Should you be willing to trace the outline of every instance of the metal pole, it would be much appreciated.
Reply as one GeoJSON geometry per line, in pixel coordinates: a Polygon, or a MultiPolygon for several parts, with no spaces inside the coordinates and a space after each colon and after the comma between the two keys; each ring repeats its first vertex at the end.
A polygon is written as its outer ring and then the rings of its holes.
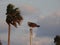
{"type": "Polygon", "coordinates": [[[30,29],[30,45],[32,45],[32,29],[30,29]]]}

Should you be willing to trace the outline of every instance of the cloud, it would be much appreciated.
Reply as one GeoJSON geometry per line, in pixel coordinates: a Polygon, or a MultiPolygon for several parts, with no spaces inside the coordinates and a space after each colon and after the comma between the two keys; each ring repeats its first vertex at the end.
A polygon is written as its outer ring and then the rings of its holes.
{"type": "Polygon", "coordinates": [[[0,19],[0,33],[3,33],[7,31],[7,27],[5,21],[2,19],[0,19]]]}
{"type": "Polygon", "coordinates": [[[57,11],[53,12],[49,14],[46,15],[48,16],[42,15],[39,16],[39,20],[42,20],[39,22],[43,22],[43,21],[50,24],[59,24],[60,20],[60,11],[57,11]]]}
{"type": "Polygon", "coordinates": [[[55,38],[53,37],[60,34],[60,14],[59,16],[57,13],[55,17],[55,13],[53,13],[47,16],[43,16],[44,18],[43,19],[39,18],[40,21],[37,22],[39,23],[41,27],[37,30],[37,36],[46,36],[51,37],[55,38]]]}
{"type": "Polygon", "coordinates": [[[7,41],[7,34],[9,33],[0,33],[0,39],[4,41],[7,41]]]}
{"type": "Polygon", "coordinates": [[[32,12],[35,13],[37,12],[37,9],[31,5],[27,4],[25,4],[21,6],[22,8],[32,13],[32,12]]]}
{"type": "Polygon", "coordinates": [[[39,19],[40,17],[40,20],[42,20],[46,17],[42,15],[40,15],[39,19]]]}
{"type": "Polygon", "coordinates": [[[51,45],[51,41],[52,43],[53,41],[51,38],[45,37],[40,38],[42,37],[38,38],[35,38],[33,42],[34,45],[51,45]]]}
{"type": "MultiPolygon", "coordinates": [[[[59,16],[60,16],[60,14],[59,11],[56,14],[58,17],[54,16],[55,14],[52,15],[49,15],[49,16],[43,16],[42,15],[40,16],[40,11],[39,14],[37,14],[35,12],[39,11],[36,8],[28,4],[24,4],[24,5],[23,4],[21,8],[23,8],[21,10],[23,10],[24,12],[21,13],[24,13],[22,15],[24,14],[25,17],[24,17],[24,22],[22,27],[20,27],[17,29],[14,28],[11,30],[11,43],[12,43],[12,45],[13,45],[14,42],[14,45],[28,45],[29,44],[29,33],[28,31],[29,29],[28,26],[26,26],[27,24],[26,24],[29,21],[37,22],[38,21],[40,23],[41,27],[37,30],[36,34],[35,33],[33,33],[34,35],[33,35],[33,45],[51,45],[51,42],[53,42],[53,39],[49,37],[52,35],[52,36],[55,36],[56,34],[60,34],[60,22],[59,22],[60,21],[60,17],[59,16]],[[39,15],[39,20],[38,20],[38,17],[36,15],[39,15]],[[58,17],[59,17],[59,20],[58,20],[58,17]],[[34,13],[33,15],[32,13],[34,13]],[[42,36],[44,36],[43,38],[42,36]],[[27,16],[27,15],[29,15],[27,16]],[[13,30],[15,30],[13,31],[13,30]],[[37,36],[37,35],[39,35],[37,36]],[[25,10],[25,11],[24,11],[25,10]],[[25,13],[26,12],[26,13],[25,13]],[[32,14],[32,15],[31,15],[32,14]]],[[[1,36],[1,40],[6,41],[7,42],[7,33],[9,33],[7,32],[7,27],[6,27],[6,24],[4,24],[4,22],[2,21],[0,22],[0,36],[1,36]],[[2,31],[2,30],[4,30],[2,31]],[[6,31],[6,32],[5,31],[6,31]],[[4,32],[5,32],[5,33],[4,32]]],[[[8,1],[3,4],[3,5],[1,4],[1,9],[2,11],[1,11],[2,13],[0,13],[1,14],[1,17],[2,19],[5,19],[4,16],[2,16],[3,15],[3,12],[5,14],[5,10],[6,8],[3,7],[7,7],[5,5],[7,5],[7,3],[10,3],[8,1]],[[4,11],[3,10],[4,10],[4,11]],[[3,17],[3,18],[2,18],[3,17]]],[[[19,6],[20,5],[20,2],[19,2],[19,5],[16,3],[16,1],[14,1],[12,2],[13,3],[13,2],[17,4],[16,6],[18,5],[19,6]]],[[[43,11],[45,10],[43,9],[43,11]]],[[[45,11],[45,12],[47,12],[45,11]]],[[[10,1],[11,2],[11,1],[10,1]]],[[[41,6],[42,7],[42,6],[41,6]]]]}
{"type": "MultiPolygon", "coordinates": [[[[20,35],[18,30],[16,31],[14,32],[13,30],[11,33],[11,44],[15,44],[16,45],[16,44],[21,45],[29,45],[29,36],[30,38],[29,33],[21,34],[20,35]]],[[[35,45],[51,45],[51,44],[53,41],[53,39],[49,37],[36,37],[36,33],[33,33],[33,37],[32,44],[35,45]]],[[[2,36],[0,37],[4,37],[0,39],[3,40],[7,42],[7,33],[2,33],[4,34],[0,34],[2,36]]],[[[22,32],[21,31],[21,33],[22,33],[22,32]]]]}
{"type": "Polygon", "coordinates": [[[60,18],[60,10],[59,10],[55,12],[54,13],[55,16],[59,16],[60,18]]]}

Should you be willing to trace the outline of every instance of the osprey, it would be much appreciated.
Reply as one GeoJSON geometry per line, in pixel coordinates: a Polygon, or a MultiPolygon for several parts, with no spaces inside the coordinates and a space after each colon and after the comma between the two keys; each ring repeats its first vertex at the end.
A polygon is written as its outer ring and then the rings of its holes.
{"type": "Polygon", "coordinates": [[[28,26],[33,28],[36,27],[40,27],[40,25],[36,25],[38,24],[32,22],[28,22],[28,26]]]}

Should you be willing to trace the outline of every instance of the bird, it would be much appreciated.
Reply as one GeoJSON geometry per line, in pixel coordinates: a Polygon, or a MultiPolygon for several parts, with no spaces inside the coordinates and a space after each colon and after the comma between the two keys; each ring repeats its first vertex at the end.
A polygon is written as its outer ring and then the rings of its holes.
{"type": "Polygon", "coordinates": [[[36,25],[38,24],[32,22],[28,22],[28,26],[33,28],[38,27],[40,27],[40,25],[36,25]]]}
{"type": "Polygon", "coordinates": [[[30,45],[32,45],[32,37],[33,33],[32,30],[33,32],[32,28],[39,27],[40,27],[40,25],[36,25],[38,24],[32,22],[28,22],[28,26],[30,27],[30,45]]]}

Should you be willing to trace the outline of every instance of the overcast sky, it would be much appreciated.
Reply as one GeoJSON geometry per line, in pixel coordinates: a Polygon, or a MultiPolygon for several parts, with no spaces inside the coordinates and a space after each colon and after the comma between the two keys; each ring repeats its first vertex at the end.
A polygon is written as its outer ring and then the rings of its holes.
{"type": "Polygon", "coordinates": [[[6,14],[6,6],[10,3],[14,5],[16,6],[14,7],[18,7],[20,9],[21,13],[21,14],[24,19],[20,27],[19,25],[18,28],[16,28],[13,26],[11,26],[11,45],[29,45],[29,28],[27,24],[28,21],[34,22],[40,25],[42,27],[38,28],[34,28],[33,31],[33,45],[54,45],[53,40],[54,42],[54,38],[56,35],[60,35],[60,0],[0,0],[0,40],[2,41],[3,45],[7,45],[7,41],[8,27],[7,23],[5,21],[6,17],[5,12],[6,14]]]}

